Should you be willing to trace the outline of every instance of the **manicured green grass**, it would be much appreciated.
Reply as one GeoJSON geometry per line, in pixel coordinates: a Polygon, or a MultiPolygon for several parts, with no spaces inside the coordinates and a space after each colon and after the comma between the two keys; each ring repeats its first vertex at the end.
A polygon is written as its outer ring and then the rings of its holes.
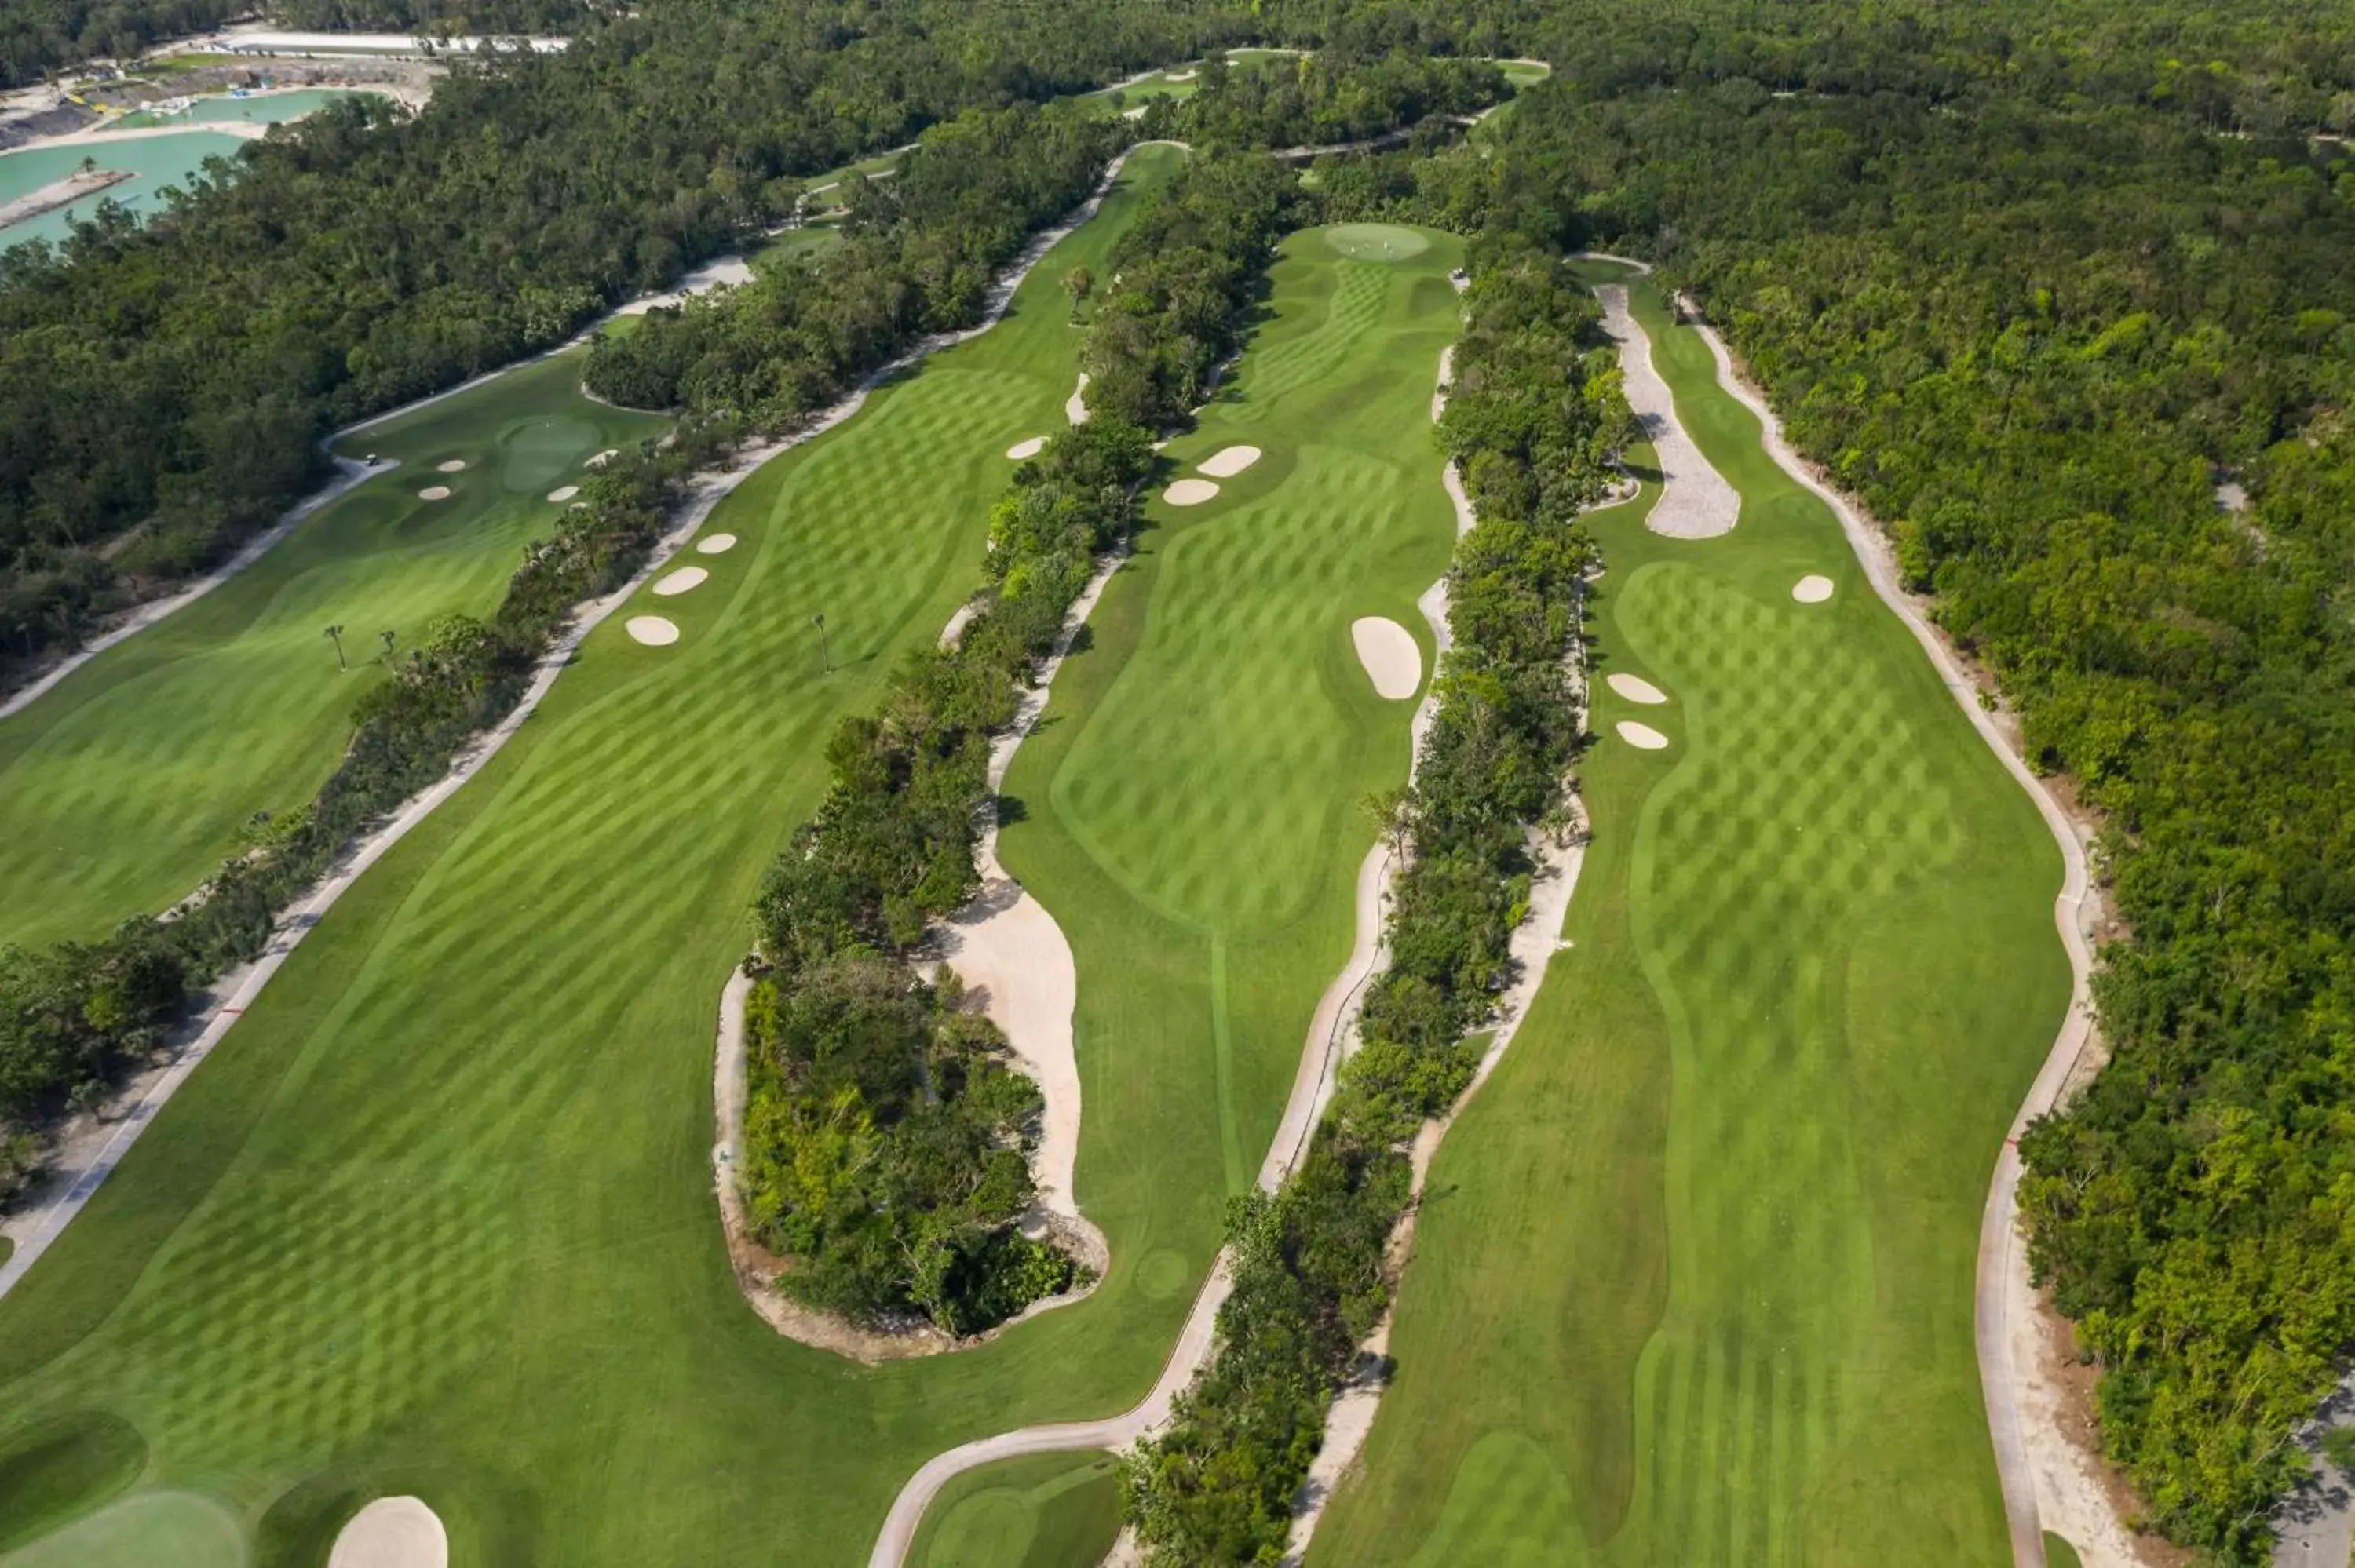
{"type": "Polygon", "coordinates": [[[1117,1537],[1120,1522],[1116,1462],[1102,1453],[1028,1456],[966,1473],[949,1483],[920,1530],[907,1559],[913,1568],[1064,1568],[1101,1563],[1117,1537]]]}
{"type": "Polygon", "coordinates": [[[60,1419],[35,1422],[0,1443],[0,1552],[47,1532],[62,1521],[92,1510],[136,1482],[146,1464],[147,1448],[137,1431],[119,1417],[94,1409],[60,1419]]]}
{"type": "Polygon", "coordinates": [[[868,1370],[779,1338],[744,1305],[725,1262],[711,1191],[710,1059],[718,992],[748,938],[747,905],[775,845],[821,799],[825,739],[844,715],[874,710],[893,661],[931,641],[976,582],[988,508],[1012,471],[1003,449],[1060,421],[1078,346],[1057,279],[1072,263],[1099,267],[1142,187],[1167,177],[1182,154],[1156,148],[1132,161],[1120,193],[1026,285],[1008,321],[875,396],[858,418],[763,469],[722,506],[705,530],[739,535],[698,589],[628,606],[679,623],[676,646],[643,648],[609,621],[511,744],[343,898],[58,1245],[0,1308],[0,1426],[90,1408],[121,1413],[150,1444],[145,1488],[209,1495],[234,1513],[269,1563],[301,1563],[358,1497],[413,1491],[442,1514],[458,1563],[856,1561],[906,1476],[938,1449],[1012,1423],[1114,1413],[1151,1385],[1216,1239],[1217,1124],[1162,1116],[1148,1086],[1190,1070],[1138,1055],[1110,1066],[1142,1086],[1102,1090],[1082,1171],[1121,1263],[1089,1303],[1042,1316],[975,1351],[868,1370]],[[836,668],[823,673],[813,615],[825,614],[836,668]],[[1176,1273],[1146,1257],[1148,1238],[1189,1261],[1176,1273]]]}
{"type": "Polygon", "coordinates": [[[2061,860],[2029,801],[1975,736],[1910,636],[1873,596],[1827,509],[1771,465],[1752,417],[1716,387],[1706,346],[1640,289],[1636,302],[1694,438],[1745,496],[1741,526],[1717,541],[1670,542],[1640,527],[1651,494],[1593,519],[1608,566],[1594,604],[1597,672],[1643,674],[1672,698],[1647,709],[1600,690],[1583,782],[1596,832],[1548,980],[1513,1048],[1436,1158],[1391,1344],[1400,1370],[1370,1438],[1361,1477],[1337,1498],[1312,1554],[1316,1563],[1999,1564],[2009,1553],[1972,1350],[1972,1287],[1977,1222],[1996,1148],[2063,1013],[2070,979],[2050,914],[2061,860]],[[1612,730],[1631,718],[1666,732],[1668,750],[1638,752],[1612,730]],[[1830,603],[1796,605],[1789,588],[1812,571],[1838,585],[1830,603]]]}
{"type": "Polygon", "coordinates": [[[342,442],[344,455],[397,458],[400,463],[312,515],[250,568],[162,622],[104,652],[0,728],[0,943],[97,938],[131,914],[159,910],[186,894],[234,848],[240,828],[257,810],[281,810],[306,802],[339,758],[355,700],[381,675],[379,631],[389,629],[406,647],[439,615],[492,610],[526,541],[547,527],[559,509],[544,493],[581,476],[583,459],[663,429],[665,420],[597,405],[577,390],[582,355],[574,351],[533,365],[342,442]],[[322,631],[340,623],[348,672],[322,631]],[[448,485],[453,495],[437,503],[419,499],[428,485],[448,485]],[[435,472],[443,460],[465,461],[463,473],[435,472]]]}
{"type": "Polygon", "coordinates": [[[2082,1559],[2073,1544],[2062,1537],[2047,1531],[2042,1536],[2047,1568],[2082,1568],[2082,1559]]]}

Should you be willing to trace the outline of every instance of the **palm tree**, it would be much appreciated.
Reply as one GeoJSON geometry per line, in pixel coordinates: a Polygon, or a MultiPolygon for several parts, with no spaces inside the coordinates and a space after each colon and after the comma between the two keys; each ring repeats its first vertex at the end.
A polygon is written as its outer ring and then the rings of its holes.
{"type": "Polygon", "coordinates": [[[339,671],[347,672],[348,667],[340,641],[340,637],[343,628],[341,624],[333,624],[325,629],[324,635],[335,644],[338,660],[339,671]]]}

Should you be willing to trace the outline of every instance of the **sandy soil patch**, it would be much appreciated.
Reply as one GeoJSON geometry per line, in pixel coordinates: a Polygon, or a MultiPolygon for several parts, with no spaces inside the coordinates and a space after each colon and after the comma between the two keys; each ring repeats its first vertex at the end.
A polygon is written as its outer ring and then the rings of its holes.
{"type": "Polygon", "coordinates": [[[674,597],[687,592],[708,580],[709,573],[705,568],[695,567],[684,567],[668,573],[654,584],[652,590],[658,597],[674,597]]]}
{"type": "Polygon", "coordinates": [[[1198,472],[1217,479],[1229,478],[1244,471],[1259,461],[1263,455],[1261,448],[1250,445],[1234,445],[1221,450],[1198,465],[1198,472]]]}
{"type": "Polygon", "coordinates": [[[675,623],[663,616],[634,616],[625,622],[624,630],[631,638],[643,644],[650,646],[666,646],[677,642],[681,632],[675,623]]]}
{"type": "Polygon", "coordinates": [[[1197,70],[1189,69],[1184,71],[1167,74],[1165,79],[1173,83],[1179,83],[1196,80],[1199,74],[1197,70]]]}
{"type": "Polygon", "coordinates": [[[569,484],[559,487],[548,493],[549,502],[560,503],[570,501],[580,493],[580,486],[573,484],[569,484]]]}
{"type": "Polygon", "coordinates": [[[981,607],[978,601],[969,601],[957,609],[945,625],[940,637],[938,646],[943,649],[951,649],[959,645],[965,631],[981,607]]]}
{"type": "Polygon", "coordinates": [[[451,487],[444,485],[432,485],[421,489],[418,493],[420,499],[427,501],[438,501],[448,498],[453,493],[451,487]]]}
{"type": "Polygon", "coordinates": [[[618,455],[618,449],[608,449],[585,460],[584,466],[592,469],[601,469],[613,458],[618,455]]]}
{"type": "Polygon", "coordinates": [[[730,533],[718,533],[710,535],[698,542],[696,548],[698,553],[708,556],[722,554],[732,548],[737,542],[737,535],[730,533]]]}
{"type": "Polygon", "coordinates": [[[1690,539],[1711,538],[1730,531],[1739,520],[1741,495],[1711,465],[1678,421],[1671,391],[1654,366],[1648,336],[1629,312],[1625,287],[1605,284],[1593,291],[1604,310],[1606,331],[1618,342],[1625,394],[1646,439],[1652,444],[1663,487],[1646,522],[1649,530],[1668,536],[1690,539]]]}
{"type": "Polygon", "coordinates": [[[1084,392],[1092,378],[1087,372],[1080,372],[1074,392],[1066,400],[1065,410],[1069,422],[1074,425],[1085,423],[1090,414],[1084,402],[1084,392]]]}
{"type": "Polygon", "coordinates": [[[1657,705],[1668,702],[1667,694],[1654,684],[1640,677],[1625,673],[1613,673],[1606,677],[1606,683],[1613,692],[1627,701],[1646,705],[1657,705]]]}
{"type": "Polygon", "coordinates": [[[1039,455],[1045,448],[1047,438],[1040,436],[1022,440],[1007,449],[1005,454],[1008,459],[1019,461],[1027,461],[1039,455]]]}
{"type": "Polygon", "coordinates": [[[1148,111],[1150,105],[1138,105],[1122,111],[1119,117],[1125,121],[1141,121],[1148,111]]]}
{"type": "Polygon", "coordinates": [[[1636,721],[1620,721],[1614,726],[1621,738],[1637,748],[1648,750],[1665,749],[1669,744],[1668,737],[1654,727],[1636,721]]]}
{"type": "Polygon", "coordinates": [[[1350,633],[1355,652],[1379,695],[1386,699],[1398,700],[1413,696],[1420,688],[1422,674],[1420,649],[1408,630],[1394,620],[1380,617],[1364,617],[1352,620],[1350,633]]]}
{"type": "Polygon", "coordinates": [[[446,1568],[450,1557],[447,1534],[436,1513],[414,1496],[378,1498],[366,1505],[341,1531],[332,1547],[328,1568],[446,1568]]]}
{"type": "Polygon", "coordinates": [[[1182,507],[1199,505],[1215,498],[1220,491],[1219,485],[1208,480],[1188,478],[1176,481],[1165,491],[1163,498],[1169,505],[1182,507]]]}
{"type": "Polygon", "coordinates": [[[1811,574],[1802,577],[1792,588],[1791,596],[1796,602],[1812,604],[1826,601],[1833,596],[1835,585],[1829,577],[1817,574],[1811,574]]]}
{"type": "Polygon", "coordinates": [[[436,464],[436,471],[442,473],[457,473],[464,471],[469,466],[465,459],[450,459],[436,464]]]}

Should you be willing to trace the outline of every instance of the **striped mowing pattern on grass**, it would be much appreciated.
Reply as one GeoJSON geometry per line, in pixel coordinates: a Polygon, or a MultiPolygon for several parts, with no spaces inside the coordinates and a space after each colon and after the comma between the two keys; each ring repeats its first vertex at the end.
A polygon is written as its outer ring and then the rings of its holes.
{"type": "Polygon", "coordinates": [[[100,655],[22,712],[0,723],[0,944],[100,938],[130,914],[157,911],[188,893],[233,849],[240,826],[255,811],[304,804],[338,760],[356,698],[380,676],[381,630],[393,630],[405,649],[440,615],[494,609],[527,540],[548,526],[556,510],[538,498],[545,477],[578,472],[590,454],[662,429],[666,420],[600,406],[579,394],[580,353],[543,360],[343,442],[347,456],[375,453],[401,461],[309,517],[256,564],[194,604],[100,655]],[[467,461],[443,502],[419,499],[420,478],[453,457],[467,461]],[[346,672],[322,632],[341,624],[346,672]]]}
{"type": "Polygon", "coordinates": [[[1439,1151],[1390,1344],[1400,1368],[1369,1438],[1360,1478],[1336,1496],[1311,1563],[1848,1566],[2006,1563],[2009,1548],[1972,1353],[1972,1277],[1990,1158],[2068,1001],[2069,973],[2049,915],[2062,867],[2031,805],[1982,745],[1902,625],[1866,590],[1835,520],[1759,450],[1756,420],[1716,387],[1708,350],[1637,284],[1636,307],[1695,440],[1743,494],[1743,528],[1708,542],[1664,540],[1641,526],[1654,491],[1592,519],[1610,568],[1594,598],[1597,667],[1644,670],[1673,698],[1656,708],[1600,690],[1582,784],[1595,829],[1558,958],[1518,1042],[1439,1151]],[[1669,749],[1646,753],[1612,736],[1616,721],[1641,718],[1671,735],[1669,749]],[[1788,585],[1811,569],[1850,587],[1827,604],[1794,604],[1788,585]]]}
{"type": "MultiPolygon", "coordinates": [[[[826,738],[841,716],[877,709],[893,661],[928,644],[972,588],[1010,441],[1054,426],[1079,344],[1057,281],[1074,263],[1099,270],[1141,187],[1167,177],[1182,154],[1154,148],[1130,163],[1119,193],[1034,275],[1004,323],[874,397],[858,418],[762,470],[717,511],[709,528],[740,537],[692,594],[640,598],[598,631],[513,742],[349,891],[0,1312],[0,1425],[72,1410],[118,1410],[153,1446],[147,1484],[215,1490],[268,1530],[311,1539],[335,1496],[420,1495],[448,1524],[455,1561],[672,1562],[853,1559],[903,1478],[932,1452],[1008,1423],[1122,1409],[1151,1383],[1216,1244],[1227,1181],[1204,939],[1133,925],[1137,948],[1089,948],[1081,972],[1103,1001],[1080,1020],[1090,1077],[1081,1196],[1114,1241],[1114,1270],[1093,1297],[965,1354],[867,1370],[778,1338],[745,1307],[726,1263],[709,1184],[710,1054],[717,995],[745,939],[744,910],[779,836],[819,804],[826,738]],[[657,609],[681,626],[677,645],[640,647],[622,622],[657,609]],[[1132,1000],[1164,1012],[1130,1033],[1107,1028],[1132,1000]],[[825,669],[812,616],[825,614],[834,667],[825,669]],[[1136,956],[1140,984],[1102,966],[1136,956]]],[[[1403,771],[1403,722],[1363,687],[1345,632],[1354,613],[1403,614],[1445,555],[1445,509],[1366,543],[1354,501],[1298,493],[1309,526],[1366,552],[1355,588],[1304,570],[1300,611],[1330,617],[1329,646],[1286,641],[1265,673],[1370,716],[1331,759],[1325,860],[1352,863],[1371,832],[1349,803],[1403,771]]],[[[1347,944],[1348,883],[1337,876],[1311,917],[1252,937],[1230,968],[1236,1103],[1272,1123],[1317,990],[1347,944]]],[[[1244,512],[1289,471],[1272,459],[1146,540],[1134,587],[1150,585],[1156,552],[1190,528],[1261,528],[1244,512]]],[[[1431,359],[1453,321],[1412,312],[1399,322],[1399,428],[1420,417],[1431,359]]],[[[1299,400],[1326,440],[1392,461],[1391,409],[1340,419],[1316,393],[1299,400]]],[[[1330,285],[1331,262],[1279,274],[1275,338],[1330,285]]],[[[1087,657],[1112,673],[1116,628],[1087,657]]],[[[1082,726],[1052,720],[1033,746],[1082,726]]]]}

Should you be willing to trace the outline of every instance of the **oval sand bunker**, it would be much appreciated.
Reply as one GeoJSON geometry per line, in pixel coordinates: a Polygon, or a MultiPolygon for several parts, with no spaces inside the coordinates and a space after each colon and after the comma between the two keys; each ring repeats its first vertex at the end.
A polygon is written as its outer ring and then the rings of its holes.
{"type": "Polygon", "coordinates": [[[1174,482],[1164,493],[1164,500],[1173,506],[1184,507],[1200,504],[1215,497],[1220,490],[1216,483],[1207,480],[1188,478],[1174,482]]]}
{"type": "Polygon", "coordinates": [[[737,542],[737,536],[730,533],[722,533],[710,535],[698,541],[696,546],[698,553],[709,556],[724,553],[734,546],[737,542]]]}
{"type": "Polygon", "coordinates": [[[1833,597],[1835,584],[1826,576],[1811,574],[1801,578],[1791,590],[1792,599],[1802,603],[1820,603],[1833,597]]]}
{"type": "Polygon", "coordinates": [[[466,461],[462,459],[450,459],[437,464],[437,471],[444,473],[455,473],[464,471],[468,465],[466,461]]]}
{"type": "Polygon", "coordinates": [[[378,1498],[363,1507],[336,1536],[328,1562],[329,1568],[448,1568],[449,1546],[446,1532],[437,1515],[416,1496],[378,1498]]]}
{"type": "Polygon", "coordinates": [[[452,493],[451,488],[445,485],[433,485],[423,488],[418,493],[420,499],[427,501],[437,501],[448,498],[452,493]]]}
{"type": "Polygon", "coordinates": [[[562,503],[570,501],[579,493],[580,486],[572,484],[567,484],[551,491],[547,498],[552,503],[562,503]]]}
{"type": "Polygon", "coordinates": [[[1655,685],[1640,677],[1624,673],[1614,673],[1606,677],[1606,683],[1612,691],[1625,700],[1646,705],[1657,705],[1668,702],[1667,694],[1655,685]]]}
{"type": "Polygon", "coordinates": [[[678,641],[681,633],[676,624],[663,616],[634,616],[625,622],[624,630],[635,641],[647,646],[667,646],[678,641]]]}
{"type": "Polygon", "coordinates": [[[652,591],[657,596],[672,597],[685,593],[699,586],[708,579],[709,571],[698,567],[685,567],[670,572],[654,584],[652,591]]]}
{"type": "Polygon", "coordinates": [[[1198,471],[1213,478],[1223,479],[1241,473],[1258,461],[1263,454],[1259,447],[1249,445],[1236,445],[1223,449],[1198,465],[1198,471]]]}
{"type": "Polygon", "coordinates": [[[593,455],[585,461],[584,466],[593,469],[602,468],[618,454],[618,449],[608,449],[593,455]]]}
{"type": "Polygon", "coordinates": [[[1014,461],[1026,461],[1037,456],[1045,448],[1046,437],[1031,437],[1007,449],[1005,455],[1014,461]]]}
{"type": "Polygon", "coordinates": [[[1359,658],[1379,695],[1391,701],[1412,697],[1420,687],[1422,673],[1420,650],[1412,635],[1397,622],[1382,617],[1366,617],[1354,620],[1350,628],[1352,642],[1359,658]]]}
{"type": "Polygon", "coordinates": [[[1668,739],[1664,734],[1649,726],[1636,721],[1620,721],[1614,726],[1621,738],[1637,748],[1648,750],[1665,749],[1668,745],[1668,739]]]}

